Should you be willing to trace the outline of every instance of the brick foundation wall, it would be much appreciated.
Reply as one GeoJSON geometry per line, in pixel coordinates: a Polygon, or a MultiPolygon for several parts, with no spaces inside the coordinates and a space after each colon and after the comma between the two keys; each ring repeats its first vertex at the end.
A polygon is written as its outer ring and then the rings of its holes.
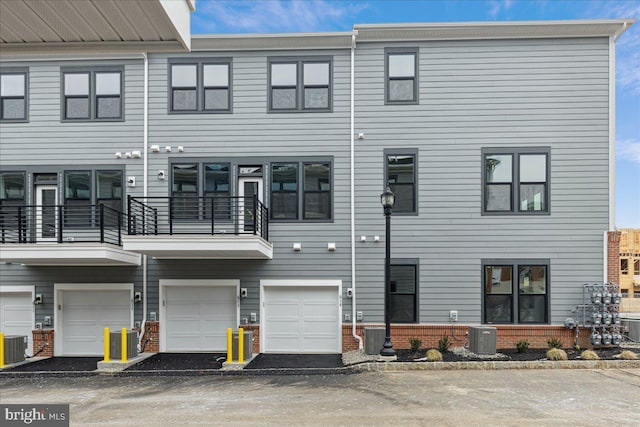
{"type": "Polygon", "coordinates": [[[39,357],[53,357],[54,353],[54,329],[37,329],[32,331],[33,347],[32,351],[34,356],[36,352],[41,351],[36,355],[39,357]]]}
{"type": "Polygon", "coordinates": [[[246,325],[241,325],[239,326],[245,330],[243,331],[252,331],[252,339],[253,337],[252,350],[253,354],[258,354],[260,351],[260,340],[259,325],[248,325],[244,324],[246,325]]]}
{"type": "Polygon", "coordinates": [[[607,281],[618,284],[620,283],[620,242],[621,232],[617,231],[608,231],[607,248],[608,253],[607,256],[607,281]]]}
{"type": "Polygon", "coordinates": [[[143,334],[143,338],[141,342],[143,347],[141,352],[159,352],[159,321],[147,321],[145,326],[145,330],[143,334]]]}
{"type": "MultiPolygon", "coordinates": [[[[515,342],[522,340],[528,340],[530,348],[548,348],[547,341],[551,338],[559,338],[563,343],[563,347],[568,348],[574,346],[575,330],[566,329],[562,326],[544,326],[494,325],[496,328],[497,348],[515,348],[515,342]]],[[[394,348],[401,349],[410,349],[409,338],[415,337],[421,339],[423,348],[437,348],[438,342],[446,334],[453,346],[463,346],[467,340],[467,332],[470,325],[391,325],[391,337],[394,348]]],[[[352,325],[343,323],[342,336],[343,353],[358,349],[358,342],[352,335],[352,325]]],[[[579,345],[583,348],[590,347],[589,340],[590,330],[582,329],[579,338],[579,345]]],[[[364,327],[384,327],[384,324],[363,324],[356,327],[356,333],[364,339],[364,327]]]]}

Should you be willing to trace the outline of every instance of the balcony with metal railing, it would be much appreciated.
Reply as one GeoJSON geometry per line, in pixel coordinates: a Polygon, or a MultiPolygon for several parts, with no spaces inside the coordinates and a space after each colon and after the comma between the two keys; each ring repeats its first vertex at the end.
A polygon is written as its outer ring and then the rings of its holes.
{"type": "Polygon", "coordinates": [[[140,254],[125,251],[122,247],[122,236],[126,233],[127,215],[104,204],[93,205],[83,204],[81,205],[30,205],[0,206],[0,262],[17,263],[28,265],[73,265],[77,266],[90,265],[140,265],[140,254]]]}
{"type": "Polygon", "coordinates": [[[128,251],[144,254],[157,258],[182,259],[273,259],[273,248],[268,239],[268,210],[256,197],[222,196],[193,197],[189,196],[149,197],[130,197],[127,201],[127,233],[122,236],[123,248],[128,251]]]}

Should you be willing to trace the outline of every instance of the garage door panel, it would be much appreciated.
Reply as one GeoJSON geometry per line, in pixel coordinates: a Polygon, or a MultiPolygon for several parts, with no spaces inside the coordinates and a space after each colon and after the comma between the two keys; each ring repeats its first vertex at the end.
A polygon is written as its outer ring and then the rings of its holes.
{"type": "Polygon", "coordinates": [[[28,353],[30,354],[32,350],[32,332],[34,324],[34,308],[32,300],[32,294],[29,292],[0,292],[0,330],[7,336],[12,335],[27,336],[29,341],[28,346],[28,353]]]}

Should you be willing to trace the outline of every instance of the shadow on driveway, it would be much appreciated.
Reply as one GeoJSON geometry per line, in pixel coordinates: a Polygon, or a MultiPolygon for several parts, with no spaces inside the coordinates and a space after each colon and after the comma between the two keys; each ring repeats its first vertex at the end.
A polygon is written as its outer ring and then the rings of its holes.
{"type": "Polygon", "coordinates": [[[258,354],[244,369],[266,369],[289,368],[339,368],[343,367],[342,358],[342,354],[258,354]]]}
{"type": "Polygon", "coordinates": [[[126,371],[154,370],[171,371],[194,370],[216,370],[221,368],[223,363],[226,359],[226,355],[221,353],[158,353],[126,369],[126,371]]]}

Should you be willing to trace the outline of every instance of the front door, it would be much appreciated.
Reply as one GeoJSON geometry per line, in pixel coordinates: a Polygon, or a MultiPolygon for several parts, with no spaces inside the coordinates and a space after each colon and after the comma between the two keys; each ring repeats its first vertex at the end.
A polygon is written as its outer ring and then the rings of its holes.
{"type": "Polygon", "coordinates": [[[261,177],[241,177],[239,180],[239,185],[240,209],[238,213],[240,225],[240,230],[244,232],[254,232],[254,219],[259,222],[259,216],[256,216],[256,200],[262,203],[263,185],[263,181],[261,177]]]}
{"type": "Polygon", "coordinates": [[[39,241],[44,241],[55,240],[56,236],[56,225],[57,214],[56,210],[57,194],[57,186],[53,185],[36,185],[36,204],[35,208],[36,226],[36,239],[39,241]]]}

